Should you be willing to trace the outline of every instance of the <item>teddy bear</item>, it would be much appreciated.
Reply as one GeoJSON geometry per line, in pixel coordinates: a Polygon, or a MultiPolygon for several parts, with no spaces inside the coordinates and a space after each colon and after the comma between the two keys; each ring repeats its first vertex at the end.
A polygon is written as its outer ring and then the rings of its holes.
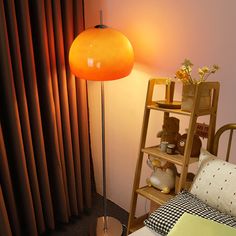
{"type": "Polygon", "coordinates": [[[151,175],[146,181],[148,185],[148,186],[152,186],[160,190],[161,190],[162,193],[168,194],[175,186],[175,178],[177,171],[176,166],[173,164],[165,160],[162,160],[149,156],[148,160],[147,158],[147,163],[149,167],[150,167],[154,170],[153,171],[151,175]]]}
{"type": "Polygon", "coordinates": [[[168,117],[164,119],[164,123],[162,127],[162,130],[157,133],[157,137],[161,138],[161,142],[168,142],[170,144],[175,144],[176,146],[178,139],[179,139],[181,135],[179,133],[179,119],[178,119],[174,117],[168,117]]]}

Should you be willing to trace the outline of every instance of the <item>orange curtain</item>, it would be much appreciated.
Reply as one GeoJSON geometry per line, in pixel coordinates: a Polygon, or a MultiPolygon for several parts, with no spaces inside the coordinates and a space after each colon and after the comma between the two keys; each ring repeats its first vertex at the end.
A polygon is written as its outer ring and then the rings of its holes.
{"type": "Polygon", "coordinates": [[[5,223],[4,227],[0,227],[0,235],[10,234],[17,235],[36,235],[55,228],[55,224],[59,222],[64,223],[68,222],[70,217],[79,215],[86,209],[91,208],[91,163],[88,124],[87,90],[86,82],[75,78],[70,71],[68,61],[68,54],[70,45],[77,34],[84,29],[83,0],[39,0],[35,1],[19,0],[0,0],[0,113],[0,185],[2,193],[0,191],[0,210],[5,219],[0,224],[5,223]]]}

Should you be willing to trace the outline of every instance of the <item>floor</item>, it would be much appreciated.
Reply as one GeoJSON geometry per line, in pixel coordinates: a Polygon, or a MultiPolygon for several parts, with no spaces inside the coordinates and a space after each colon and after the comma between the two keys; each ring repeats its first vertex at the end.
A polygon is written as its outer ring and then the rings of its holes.
{"type": "MultiPolygon", "coordinates": [[[[90,213],[82,216],[79,218],[73,218],[69,224],[58,225],[56,230],[52,232],[49,232],[45,235],[50,236],[95,236],[97,216],[98,217],[103,215],[103,199],[101,195],[95,194],[93,198],[93,207],[90,213]]],[[[119,220],[122,223],[123,227],[123,235],[126,235],[126,228],[128,220],[128,213],[124,210],[112,202],[108,200],[107,207],[108,215],[112,216],[119,220]]]]}

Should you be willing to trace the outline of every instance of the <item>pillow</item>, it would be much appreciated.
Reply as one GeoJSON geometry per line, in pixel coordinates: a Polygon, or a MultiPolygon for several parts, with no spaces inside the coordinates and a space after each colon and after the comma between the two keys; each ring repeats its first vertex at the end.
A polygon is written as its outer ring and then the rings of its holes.
{"type": "Polygon", "coordinates": [[[227,213],[231,215],[236,216],[236,183],[235,185],[236,177],[236,165],[227,162],[217,158],[217,157],[204,150],[201,152],[200,157],[201,164],[197,174],[193,182],[190,192],[197,197],[209,205],[219,210],[219,211],[227,213]]]}
{"type": "Polygon", "coordinates": [[[223,224],[220,224],[211,220],[204,219],[204,218],[186,213],[184,213],[177,222],[170,232],[169,232],[168,236],[197,236],[201,235],[214,236],[235,236],[236,234],[236,228],[234,228],[227,226],[223,224]]]}
{"type": "Polygon", "coordinates": [[[217,210],[209,206],[200,200],[190,193],[186,191],[183,191],[173,198],[168,202],[161,206],[144,221],[144,224],[151,229],[162,235],[167,235],[168,233],[173,227],[178,220],[185,212],[203,217],[207,219],[213,220],[219,223],[223,223],[232,227],[236,227],[236,218],[220,212],[217,210]]]}
{"type": "Polygon", "coordinates": [[[210,152],[203,148],[202,147],[200,152],[198,165],[199,169],[201,165],[202,164],[209,161],[209,160],[220,159],[218,158],[214,155],[210,153],[210,152]]]}

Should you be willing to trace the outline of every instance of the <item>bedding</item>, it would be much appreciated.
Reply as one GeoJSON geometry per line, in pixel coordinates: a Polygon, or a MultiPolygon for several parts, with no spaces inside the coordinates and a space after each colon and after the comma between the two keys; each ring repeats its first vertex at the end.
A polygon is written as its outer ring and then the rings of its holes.
{"type": "Polygon", "coordinates": [[[130,236],[161,236],[161,234],[159,234],[156,232],[152,230],[145,226],[140,229],[136,231],[131,234],[128,235],[130,236]]]}
{"type": "Polygon", "coordinates": [[[177,222],[170,232],[169,232],[168,236],[200,236],[198,235],[207,236],[235,236],[236,234],[236,228],[233,228],[223,224],[220,224],[211,220],[204,219],[204,218],[186,213],[184,213],[177,222]]]}
{"type": "Polygon", "coordinates": [[[162,235],[167,235],[181,216],[186,212],[192,214],[200,216],[204,218],[213,220],[219,223],[223,223],[232,227],[236,227],[236,218],[232,216],[219,212],[218,210],[211,207],[196,197],[192,194],[186,191],[183,191],[174,198],[165,204],[161,206],[144,221],[145,225],[156,232],[162,235]]]}
{"type": "Polygon", "coordinates": [[[197,197],[212,207],[217,209],[222,212],[232,215],[236,217],[236,189],[235,185],[236,175],[236,165],[229,163],[218,158],[202,148],[199,159],[200,165],[198,172],[193,182],[190,192],[197,197]]]}

